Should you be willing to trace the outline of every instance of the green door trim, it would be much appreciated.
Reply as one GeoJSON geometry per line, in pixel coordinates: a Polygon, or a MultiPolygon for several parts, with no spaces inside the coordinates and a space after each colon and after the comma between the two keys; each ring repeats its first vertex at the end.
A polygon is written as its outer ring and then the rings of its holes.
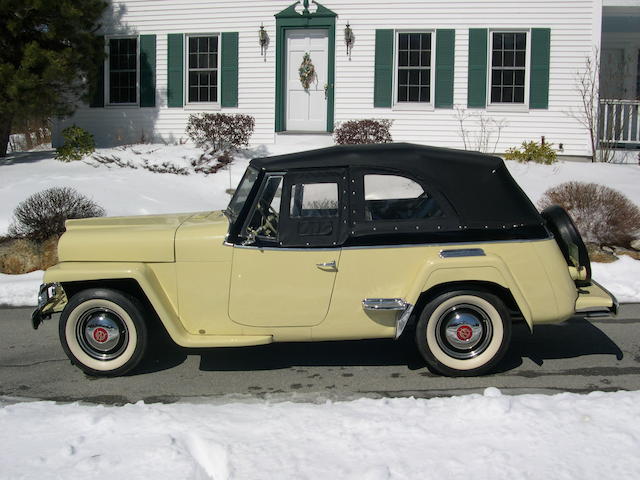
{"type": "Polygon", "coordinates": [[[275,132],[283,132],[286,128],[286,113],[285,109],[286,87],[286,74],[285,70],[286,50],[286,31],[294,29],[326,29],[328,33],[328,78],[327,101],[327,121],[326,132],[333,132],[334,124],[334,93],[335,71],[335,24],[336,14],[330,10],[315,2],[316,11],[311,13],[309,9],[306,1],[304,10],[299,14],[295,9],[297,2],[275,15],[276,21],[276,80],[275,103],[275,132]]]}

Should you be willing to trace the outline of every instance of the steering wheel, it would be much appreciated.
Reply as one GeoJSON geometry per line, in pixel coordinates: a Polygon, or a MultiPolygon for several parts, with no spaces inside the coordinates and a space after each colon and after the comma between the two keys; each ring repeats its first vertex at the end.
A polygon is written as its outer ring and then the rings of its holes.
{"type": "Polygon", "coordinates": [[[275,235],[277,232],[278,218],[278,214],[275,210],[271,205],[267,206],[267,212],[265,212],[265,206],[258,201],[257,209],[263,217],[262,224],[256,230],[256,234],[263,233],[271,233],[275,235]]]}

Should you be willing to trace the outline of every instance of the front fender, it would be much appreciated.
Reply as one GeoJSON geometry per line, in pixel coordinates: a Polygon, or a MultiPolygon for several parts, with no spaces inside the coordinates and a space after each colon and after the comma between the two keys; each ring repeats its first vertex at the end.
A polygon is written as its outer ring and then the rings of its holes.
{"type": "Polygon", "coordinates": [[[533,328],[533,321],[531,309],[518,283],[505,263],[496,255],[490,254],[476,257],[443,258],[439,257],[428,260],[420,269],[412,285],[407,301],[412,304],[416,303],[421,294],[436,286],[454,282],[477,281],[495,284],[509,290],[513,296],[525,320],[531,329],[533,328]]]}
{"type": "MultiPolygon", "coordinates": [[[[122,279],[132,279],[136,281],[146,296],[171,337],[178,344],[184,346],[192,346],[193,340],[183,327],[175,308],[163,288],[161,283],[150,266],[144,263],[96,262],[63,262],[47,270],[44,277],[44,283],[58,283],[62,284],[70,282],[117,280],[122,279]]],[[[61,311],[65,304],[56,306],[55,312],[61,311]]]]}

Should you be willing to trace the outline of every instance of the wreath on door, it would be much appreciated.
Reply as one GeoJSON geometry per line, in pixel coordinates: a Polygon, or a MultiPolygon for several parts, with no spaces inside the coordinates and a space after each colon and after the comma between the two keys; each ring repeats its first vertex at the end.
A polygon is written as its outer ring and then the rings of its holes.
{"type": "Polygon", "coordinates": [[[303,59],[299,69],[299,73],[300,81],[302,85],[305,90],[309,88],[314,79],[315,75],[315,68],[311,60],[310,55],[307,51],[303,57],[303,59]]]}

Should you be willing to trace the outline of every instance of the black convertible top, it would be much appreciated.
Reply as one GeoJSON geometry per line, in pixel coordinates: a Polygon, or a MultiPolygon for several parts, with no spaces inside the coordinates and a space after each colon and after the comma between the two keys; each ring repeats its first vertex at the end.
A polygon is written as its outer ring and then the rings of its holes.
{"type": "Polygon", "coordinates": [[[364,168],[381,169],[403,173],[421,181],[433,194],[437,192],[449,202],[457,218],[456,226],[449,225],[446,229],[484,231],[495,239],[495,230],[502,230],[504,238],[543,237],[548,236],[544,221],[533,204],[511,176],[501,158],[475,152],[403,143],[337,146],[283,155],[252,159],[251,166],[266,172],[321,168],[345,167],[351,170],[364,168]]]}

